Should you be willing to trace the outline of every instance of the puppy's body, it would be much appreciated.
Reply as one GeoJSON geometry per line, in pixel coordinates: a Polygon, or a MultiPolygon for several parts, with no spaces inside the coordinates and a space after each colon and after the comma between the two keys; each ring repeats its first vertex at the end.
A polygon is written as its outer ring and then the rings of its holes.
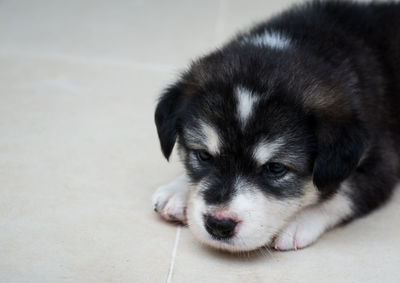
{"type": "Polygon", "coordinates": [[[328,229],[367,213],[388,199],[400,175],[400,120],[398,116],[400,103],[400,4],[356,4],[348,2],[314,2],[288,11],[236,38],[220,49],[194,62],[189,70],[163,94],[156,111],[156,123],[163,153],[168,158],[177,139],[180,155],[186,167],[188,187],[182,186],[182,178],[177,183],[156,192],[153,201],[156,209],[167,219],[174,220],[177,205],[171,205],[170,199],[180,207],[178,220],[186,221],[185,211],[186,207],[189,227],[201,241],[216,247],[233,251],[253,249],[270,244],[279,249],[293,249],[309,245],[328,229]]]}

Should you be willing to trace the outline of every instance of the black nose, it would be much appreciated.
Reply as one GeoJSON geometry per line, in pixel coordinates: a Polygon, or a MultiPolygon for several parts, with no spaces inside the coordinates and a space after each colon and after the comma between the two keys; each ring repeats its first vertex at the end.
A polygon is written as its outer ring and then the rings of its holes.
{"type": "Polygon", "coordinates": [[[208,233],[215,237],[217,239],[225,239],[233,236],[234,232],[234,228],[236,227],[237,223],[237,222],[231,219],[218,219],[213,217],[209,215],[205,215],[205,227],[208,233]]]}

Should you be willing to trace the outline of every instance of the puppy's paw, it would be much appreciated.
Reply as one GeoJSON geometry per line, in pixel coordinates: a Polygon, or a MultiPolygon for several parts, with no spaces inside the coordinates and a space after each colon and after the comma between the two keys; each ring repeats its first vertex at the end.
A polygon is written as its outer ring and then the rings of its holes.
{"type": "Polygon", "coordinates": [[[295,250],[300,249],[306,247],[310,245],[314,242],[323,234],[324,230],[322,226],[318,225],[318,223],[313,223],[311,219],[301,216],[290,222],[288,226],[281,231],[277,237],[274,242],[274,248],[277,250],[295,250]]]}
{"type": "Polygon", "coordinates": [[[162,217],[168,221],[174,221],[181,222],[185,224],[187,223],[186,214],[186,210],[188,190],[186,179],[183,175],[172,182],[166,185],[159,187],[153,195],[152,200],[152,204],[155,211],[162,217]]]}
{"type": "Polygon", "coordinates": [[[341,191],[330,199],[320,204],[305,209],[296,216],[278,235],[273,243],[273,247],[278,250],[292,250],[307,247],[318,239],[324,232],[342,222],[346,219],[351,218],[353,214],[353,205],[351,199],[341,191]]]}

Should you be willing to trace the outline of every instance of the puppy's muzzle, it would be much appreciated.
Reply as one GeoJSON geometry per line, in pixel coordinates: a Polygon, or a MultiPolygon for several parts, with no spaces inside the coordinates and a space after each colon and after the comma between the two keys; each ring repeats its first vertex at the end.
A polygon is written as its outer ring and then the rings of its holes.
{"type": "Polygon", "coordinates": [[[211,235],[216,239],[219,240],[231,238],[236,232],[237,225],[239,222],[235,217],[223,215],[227,213],[214,212],[214,213],[204,215],[204,224],[207,232],[211,235]]]}

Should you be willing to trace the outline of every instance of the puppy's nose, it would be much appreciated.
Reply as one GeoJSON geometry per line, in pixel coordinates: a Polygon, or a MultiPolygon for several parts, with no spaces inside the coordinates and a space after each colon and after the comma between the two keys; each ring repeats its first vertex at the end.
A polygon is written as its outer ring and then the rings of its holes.
{"type": "Polygon", "coordinates": [[[205,215],[205,227],[208,233],[215,237],[217,239],[226,239],[232,237],[234,234],[234,230],[238,222],[233,219],[229,218],[221,218],[223,219],[216,218],[210,215],[205,215]]]}

